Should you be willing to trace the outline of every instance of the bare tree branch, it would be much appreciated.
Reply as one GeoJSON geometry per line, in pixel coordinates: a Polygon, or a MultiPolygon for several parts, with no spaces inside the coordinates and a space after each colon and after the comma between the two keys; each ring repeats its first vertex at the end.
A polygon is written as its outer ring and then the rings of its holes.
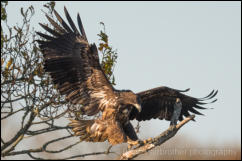
{"type": "MultiPolygon", "coordinates": [[[[39,157],[36,157],[31,154],[31,152],[30,152],[27,154],[31,157],[30,158],[37,160],[66,160],[78,158],[82,157],[82,158],[87,156],[100,155],[105,155],[106,153],[106,151],[102,152],[96,152],[83,154],[70,156],[71,157],[53,159],[47,159],[39,157]]],[[[112,153],[111,151],[110,153],[112,153]]]]}
{"type": "Polygon", "coordinates": [[[152,139],[143,145],[139,146],[120,155],[121,156],[117,159],[120,160],[129,160],[133,159],[138,156],[147,152],[158,146],[159,146],[171,138],[177,133],[180,128],[191,120],[195,118],[195,115],[192,115],[186,118],[178,124],[176,126],[172,126],[158,136],[152,139]]]}

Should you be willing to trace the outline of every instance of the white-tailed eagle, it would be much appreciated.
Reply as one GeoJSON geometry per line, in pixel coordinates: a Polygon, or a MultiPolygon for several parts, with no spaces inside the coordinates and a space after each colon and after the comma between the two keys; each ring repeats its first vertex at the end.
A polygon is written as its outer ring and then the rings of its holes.
{"type": "Polygon", "coordinates": [[[38,32],[36,33],[46,40],[37,40],[44,57],[44,68],[51,76],[61,95],[65,95],[67,101],[74,105],[78,104],[82,105],[81,111],[85,115],[92,116],[101,113],[100,118],[93,120],[73,120],[70,124],[76,136],[80,136],[80,140],[94,142],[102,142],[107,140],[113,145],[125,142],[132,144],[139,140],[130,121],[135,119],[139,121],[143,121],[153,119],[163,119],[171,121],[171,125],[175,125],[178,120],[183,120],[183,118],[189,116],[191,112],[195,114],[202,115],[197,109],[207,109],[203,105],[207,104],[207,100],[214,98],[217,92],[213,90],[209,95],[203,98],[196,98],[183,94],[186,90],[183,91],[163,86],[134,94],[131,90],[120,90],[116,89],[112,86],[102,70],[99,60],[98,51],[95,44],[89,44],[79,14],[77,16],[79,31],[76,27],[65,7],[64,9],[65,13],[69,25],[64,21],[58,13],[54,9],[54,13],[58,20],[60,25],[47,15],[46,16],[50,23],[53,25],[54,29],[49,28],[47,25],[39,24],[52,36],[38,32]]]}

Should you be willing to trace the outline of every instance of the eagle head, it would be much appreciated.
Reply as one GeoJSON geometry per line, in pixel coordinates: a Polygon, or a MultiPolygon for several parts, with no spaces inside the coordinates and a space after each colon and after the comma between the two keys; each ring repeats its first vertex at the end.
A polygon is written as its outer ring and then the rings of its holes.
{"type": "Polygon", "coordinates": [[[136,108],[140,113],[142,109],[141,105],[141,101],[139,97],[137,96],[139,95],[137,95],[130,90],[124,90],[120,92],[120,104],[123,105],[128,106],[126,105],[131,105],[131,106],[136,108]]]}

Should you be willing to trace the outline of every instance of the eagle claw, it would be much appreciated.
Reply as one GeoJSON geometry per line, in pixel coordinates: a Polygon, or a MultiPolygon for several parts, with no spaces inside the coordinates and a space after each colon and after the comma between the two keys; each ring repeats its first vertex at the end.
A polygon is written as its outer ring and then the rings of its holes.
{"type": "Polygon", "coordinates": [[[144,139],[143,144],[146,144],[152,141],[152,138],[149,138],[145,140],[144,139]]]}
{"type": "Polygon", "coordinates": [[[139,147],[137,146],[142,146],[152,141],[152,138],[149,138],[145,140],[139,140],[141,139],[134,141],[128,141],[128,150],[131,150],[134,146],[139,147]]]}
{"type": "Polygon", "coordinates": [[[132,149],[134,146],[139,146],[144,144],[144,141],[137,139],[139,140],[133,141],[129,140],[128,143],[128,150],[132,149]]]}

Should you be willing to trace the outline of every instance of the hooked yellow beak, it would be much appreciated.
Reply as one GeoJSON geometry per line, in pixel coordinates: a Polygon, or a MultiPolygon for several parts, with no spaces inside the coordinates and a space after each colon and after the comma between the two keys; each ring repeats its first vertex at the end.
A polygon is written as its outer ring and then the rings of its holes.
{"type": "Polygon", "coordinates": [[[134,104],[134,105],[138,111],[140,113],[142,110],[142,108],[140,104],[134,104]]]}

